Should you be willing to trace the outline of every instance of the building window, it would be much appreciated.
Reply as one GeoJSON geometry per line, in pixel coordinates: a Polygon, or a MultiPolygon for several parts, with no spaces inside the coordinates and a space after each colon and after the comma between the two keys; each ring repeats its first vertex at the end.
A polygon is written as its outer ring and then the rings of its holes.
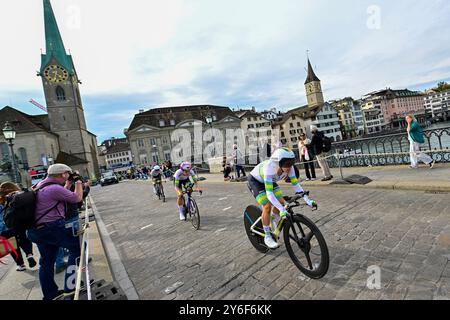
{"type": "Polygon", "coordinates": [[[290,128],[293,128],[294,127],[293,124],[294,123],[290,123],[290,128]]]}
{"type": "Polygon", "coordinates": [[[9,152],[8,145],[5,143],[0,143],[0,147],[1,157],[0,161],[2,160],[4,161],[9,159],[9,152]]]}
{"type": "Polygon", "coordinates": [[[175,120],[173,119],[170,120],[170,125],[173,126],[175,125],[175,120]]]}
{"type": "Polygon", "coordinates": [[[142,139],[138,139],[137,141],[138,147],[144,147],[144,140],[142,139]]]}
{"type": "Polygon", "coordinates": [[[56,91],[57,101],[65,101],[66,99],[65,93],[63,88],[61,86],[57,86],[56,91]]]}
{"type": "Polygon", "coordinates": [[[164,127],[165,125],[165,121],[161,119],[159,122],[160,127],[164,127]]]}
{"type": "Polygon", "coordinates": [[[156,146],[156,139],[154,138],[150,138],[150,145],[152,146],[156,146]]]}

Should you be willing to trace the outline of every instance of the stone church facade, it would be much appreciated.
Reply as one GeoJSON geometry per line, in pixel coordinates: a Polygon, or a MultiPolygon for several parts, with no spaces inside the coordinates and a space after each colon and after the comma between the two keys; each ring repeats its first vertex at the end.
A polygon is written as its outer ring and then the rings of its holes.
{"type": "Polygon", "coordinates": [[[67,55],[57,24],[50,0],[43,0],[44,11],[46,46],[46,53],[41,55],[41,66],[38,75],[42,80],[48,115],[33,116],[24,114],[10,107],[3,108],[0,112],[1,126],[8,118],[17,132],[16,143],[16,148],[27,145],[28,166],[48,165],[48,158],[53,158],[53,163],[64,163],[79,171],[85,177],[99,176],[99,170],[97,156],[97,145],[96,136],[87,130],[83,107],[79,87],[80,82],[71,55],[67,55]],[[42,142],[33,143],[37,139],[42,142]],[[25,135],[31,133],[31,138],[25,135]]]}

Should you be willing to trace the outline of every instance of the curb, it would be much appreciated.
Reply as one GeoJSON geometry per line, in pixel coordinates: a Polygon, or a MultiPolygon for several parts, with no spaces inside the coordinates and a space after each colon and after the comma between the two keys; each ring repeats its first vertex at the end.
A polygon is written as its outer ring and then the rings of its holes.
{"type": "MultiPolygon", "coordinates": [[[[436,181],[418,181],[412,180],[408,181],[394,180],[374,180],[366,185],[356,184],[339,184],[321,183],[319,180],[318,183],[304,182],[306,181],[300,182],[303,187],[325,187],[348,188],[356,188],[377,189],[400,190],[418,191],[431,192],[441,192],[443,193],[450,192],[450,181],[444,181],[441,183],[436,183],[436,181]]],[[[246,183],[245,181],[241,182],[226,182],[218,180],[207,180],[203,183],[218,184],[231,183],[235,184],[239,184],[246,183]]],[[[282,182],[280,184],[286,184],[288,183],[282,182]]]]}
{"type": "Polygon", "coordinates": [[[129,277],[117,251],[108,233],[105,225],[95,204],[91,196],[90,201],[91,205],[94,212],[97,225],[101,241],[103,245],[109,265],[111,271],[114,279],[122,289],[127,297],[128,300],[139,300],[139,296],[132,282],[129,277]]]}

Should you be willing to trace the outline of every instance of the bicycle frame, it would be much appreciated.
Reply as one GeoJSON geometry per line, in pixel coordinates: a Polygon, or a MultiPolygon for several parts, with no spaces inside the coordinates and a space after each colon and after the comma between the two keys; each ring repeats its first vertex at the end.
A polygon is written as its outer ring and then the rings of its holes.
{"type": "MultiPolygon", "coordinates": [[[[282,230],[285,222],[285,220],[281,219],[278,224],[276,229],[271,233],[276,237],[278,237],[282,230]]],[[[255,227],[262,219],[261,215],[254,223],[251,227],[250,230],[254,233],[260,235],[261,237],[265,237],[265,234],[256,230],[255,227]]],[[[290,215],[290,212],[289,213],[290,215]]]]}

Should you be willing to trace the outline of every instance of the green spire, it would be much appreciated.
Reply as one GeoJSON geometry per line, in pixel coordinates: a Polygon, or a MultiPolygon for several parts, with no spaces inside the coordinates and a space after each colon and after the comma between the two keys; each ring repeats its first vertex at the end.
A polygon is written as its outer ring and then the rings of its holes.
{"type": "Polygon", "coordinates": [[[61,64],[72,76],[74,73],[74,69],[71,56],[66,54],[66,52],[58,27],[54,13],[51,5],[50,0],[43,0],[44,12],[45,29],[46,45],[46,54],[41,54],[41,74],[44,69],[54,57],[60,65],[61,64]]]}

